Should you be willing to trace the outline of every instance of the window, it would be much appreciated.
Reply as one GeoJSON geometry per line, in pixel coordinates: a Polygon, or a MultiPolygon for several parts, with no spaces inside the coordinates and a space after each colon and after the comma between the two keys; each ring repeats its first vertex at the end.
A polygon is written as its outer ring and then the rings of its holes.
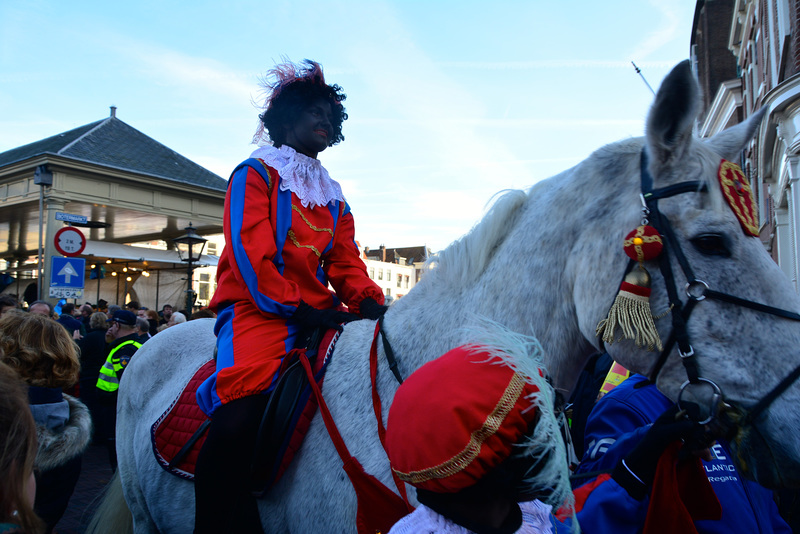
{"type": "Polygon", "coordinates": [[[405,289],[408,289],[409,287],[409,277],[410,276],[406,275],[404,280],[405,284],[405,289]]]}
{"type": "Polygon", "coordinates": [[[386,288],[386,296],[391,296],[391,288],[386,288]]]}
{"type": "Polygon", "coordinates": [[[206,305],[208,301],[211,297],[215,288],[214,282],[212,274],[206,271],[206,272],[199,272],[199,279],[197,283],[198,293],[199,305],[206,305]]]}
{"type": "Polygon", "coordinates": [[[379,269],[378,272],[378,280],[383,280],[383,269],[379,269]]]}
{"type": "Polygon", "coordinates": [[[217,255],[217,244],[213,242],[208,242],[207,247],[207,254],[212,255],[217,255]]]}
{"type": "Polygon", "coordinates": [[[391,281],[391,270],[389,269],[387,269],[387,275],[386,279],[387,281],[391,281]]]}
{"type": "Polygon", "coordinates": [[[369,270],[369,277],[374,280],[375,278],[375,271],[374,267],[370,267],[369,270]]]}
{"type": "Polygon", "coordinates": [[[398,274],[397,279],[397,288],[401,288],[401,285],[403,277],[402,275],[398,274]]]}
{"type": "Polygon", "coordinates": [[[198,298],[205,301],[209,300],[210,296],[210,291],[209,284],[205,283],[199,285],[199,289],[198,298]]]}

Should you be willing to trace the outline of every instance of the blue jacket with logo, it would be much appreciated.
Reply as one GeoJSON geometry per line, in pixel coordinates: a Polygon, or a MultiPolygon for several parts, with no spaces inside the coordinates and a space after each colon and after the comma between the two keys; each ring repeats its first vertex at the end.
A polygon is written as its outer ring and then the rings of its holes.
{"type": "MultiPolygon", "coordinates": [[[[648,379],[640,375],[632,375],[600,400],[593,409],[588,419],[585,432],[585,454],[576,472],[581,473],[603,470],[610,470],[636,446],[655,420],[673,403],[651,383],[634,387],[648,379]]],[[[711,448],[713,460],[702,464],[722,507],[722,518],[718,521],[697,521],[695,525],[700,533],[719,533],[742,532],[765,533],[791,533],[791,529],[780,516],[771,492],[752,481],[744,480],[735,467],[728,444],[724,442],[719,442],[711,448]]],[[[636,513],[643,516],[649,503],[649,497],[638,503],[643,508],[636,513]]],[[[605,484],[598,487],[601,492],[605,484]]]]}

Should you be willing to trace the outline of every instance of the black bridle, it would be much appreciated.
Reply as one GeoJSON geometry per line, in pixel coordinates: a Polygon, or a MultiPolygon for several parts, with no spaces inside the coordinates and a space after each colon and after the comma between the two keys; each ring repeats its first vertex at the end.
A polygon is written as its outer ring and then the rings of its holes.
{"type": "MultiPolygon", "coordinates": [[[[672,330],[650,375],[650,381],[655,382],[675,343],[689,379],[680,387],[679,402],[684,391],[690,384],[706,383],[714,389],[713,401],[715,405],[722,401],[722,391],[713,381],[701,377],[697,359],[689,339],[687,324],[691,314],[697,303],[707,298],[730,303],[757,311],[800,322],[800,314],[755,302],[711,289],[708,284],[696,277],[681,248],[669,220],[658,209],[658,200],[689,192],[707,192],[706,184],[699,181],[688,181],[657,189],[653,189],[653,179],[647,168],[647,157],[644,148],[641,154],[641,195],[644,224],[650,224],[663,236],[664,246],[658,260],[660,269],[665,282],[672,318],[672,330]],[[685,306],[679,297],[670,259],[670,252],[674,255],[687,280],[686,291],[688,298],[685,306]]],[[[800,377],[799,365],[751,408],[745,414],[739,424],[744,427],[750,424],[800,377]]],[[[700,423],[706,423],[714,418],[715,409],[712,405],[711,416],[700,423]]]]}

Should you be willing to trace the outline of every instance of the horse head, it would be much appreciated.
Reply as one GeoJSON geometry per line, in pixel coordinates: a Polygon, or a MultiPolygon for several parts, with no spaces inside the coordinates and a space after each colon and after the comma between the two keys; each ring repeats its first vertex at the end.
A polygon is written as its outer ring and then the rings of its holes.
{"type": "MultiPolygon", "coordinates": [[[[748,120],[704,141],[694,137],[692,131],[700,106],[700,92],[687,61],[678,65],[663,82],[648,117],[644,142],[632,177],[633,187],[620,194],[613,205],[626,213],[616,219],[626,221],[627,227],[610,230],[621,236],[638,226],[643,218],[656,227],[665,242],[662,254],[643,263],[652,278],[650,305],[664,350],[655,350],[644,356],[633,340],[615,340],[605,347],[613,358],[630,369],[652,377],[660,390],[675,401],[690,397],[700,405],[717,402],[712,398],[717,386],[725,413],[740,425],[730,437],[742,473],[768,487],[800,486],[800,442],[795,424],[800,415],[800,384],[794,383],[775,393],[775,401],[759,404],[786,377],[792,375],[800,363],[800,321],[790,317],[800,311],[800,299],[790,281],[771,258],[758,237],[758,220],[741,211],[749,189],[746,179],[727,185],[717,177],[732,168],[722,160],[738,160],[763,116],[755,112],[748,120]],[[787,311],[788,318],[774,311],[787,311]]],[[[628,264],[619,241],[618,249],[601,257],[617,267],[616,290],[628,264]]],[[[592,309],[587,325],[604,316],[614,297],[608,294],[605,310],[592,309]]]]}

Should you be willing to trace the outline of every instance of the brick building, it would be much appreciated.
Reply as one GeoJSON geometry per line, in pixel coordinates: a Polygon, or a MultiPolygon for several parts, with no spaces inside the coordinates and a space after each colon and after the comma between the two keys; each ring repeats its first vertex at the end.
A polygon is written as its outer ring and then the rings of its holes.
{"type": "Polygon", "coordinates": [[[800,153],[800,0],[699,0],[696,6],[692,38],[692,57],[704,94],[704,108],[698,128],[701,136],[709,136],[731,125],[742,121],[756,110],[766,108],[766,113],[755,139],[743,153],[740,161],[758,196],[762,241],[797,289],[800,278],[800,153]]]}

